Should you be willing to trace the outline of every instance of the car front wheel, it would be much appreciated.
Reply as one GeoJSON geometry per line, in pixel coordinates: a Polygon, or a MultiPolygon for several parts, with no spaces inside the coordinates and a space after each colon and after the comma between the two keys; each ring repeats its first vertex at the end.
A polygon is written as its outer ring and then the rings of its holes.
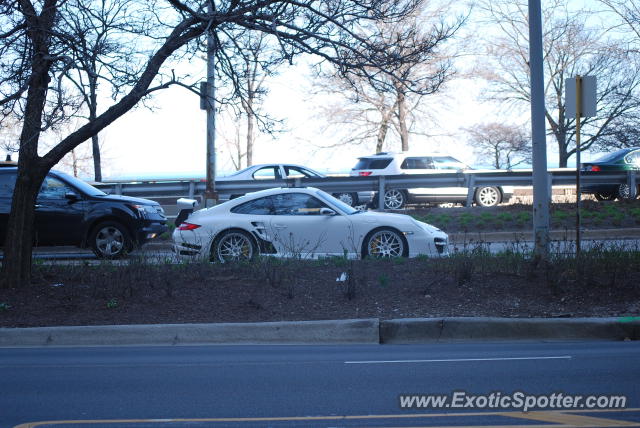
{"type": "Polygon", "coordinates": [[[385,192],[384,197],[384,209],[399,209],[403,208],[406,204],[406,197],[405,193],[401,190],[395,189],[390,189],[385,192]]]}
{"type": "Polygon", "coordinates": [[[388,228],[384,228],[375,231],[368,236],[365,241],[365,247],[363,253],[364,257],[369,256],[375,258],[381,258],[404,257],[408,256],[408,248],[404,239],[399,232],[388,228]]]}
{"type": "Polygon", "coordinates": [[[253,239],[248,233],[240,230],[228,230],[217,237],[212,246],[210,260],[225,263],[229,262],[250,260],[256,256],[257,249],[253,239]]]}
{"type": "Polygon", "coordinates": [[[490,207],[498,205],[501,201],[501,193],[499,189],[495,187],[482,187],[477,189],[476,194],[476,203],[480,206],[486,207],[490,207]]]}
{"type": "Polygon", "coordinates": [[[94,229],[90,237],[90,243],[93,251],[97,257],[105,259],[115,259],[123,257],[132,249],[133,243],[126,228],[121,223],[110,221],[98,224],[94,229]]]}

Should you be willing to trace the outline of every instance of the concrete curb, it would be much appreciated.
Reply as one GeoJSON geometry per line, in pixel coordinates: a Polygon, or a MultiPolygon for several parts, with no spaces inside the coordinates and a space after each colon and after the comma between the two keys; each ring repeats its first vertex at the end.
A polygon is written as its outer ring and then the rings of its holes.
{"type": "Polygon", "coordinates": [[[23,346],[65,346],[126,345],[168,345],[191,344],[379,344],[379,319],[358,319],[348,320],[286,322],[190,324],[138,325],[13,328],[0,328],[0,347],[23,346]]]}
{"type": "Polygon", "coordinates": [[[401,343],[405,344],[460,340],[470,341],[477,340],[572,340],[579,339],[636,340],[640,339],[640,318],[505,318],[454,317],[450,318],[399,319],[380,321],[380,343],[401,343]]]}
{"type": "MultiPolygon", "coordinates": [[[[475,242],[500,242],[523,241],[533,241],[533,233],[530,231],[512,231],[508,232],[483,232],[453,233],[449,234],[450,242],[454,243],[475,242]]],[[[622,229],[586,229],[581,232],[582,239],[640,239],[640,228],[626,228],[622,229]]],[[[550,240],[575,240],[575,230],[550,230],[550,240]]]]}

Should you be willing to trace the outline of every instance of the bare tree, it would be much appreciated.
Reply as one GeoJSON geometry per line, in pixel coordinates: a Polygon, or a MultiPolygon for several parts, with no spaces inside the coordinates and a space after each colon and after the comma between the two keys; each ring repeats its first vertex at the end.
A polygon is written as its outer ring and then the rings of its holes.
{"type": "MultiPolygon", "coordinates": [[[[104,0],[89,2],[82,0],[69,0],[61,4],[60,18],[74,40],[68,47],[72,50],[68,53],[73,59],[73,66],[63,71],[68,82],[75,87],[85,106],[84,111],[88,111],[87,120],[94,121],[98,114],[99,85],[106,86],[115,97],[121,88],[136,75],[136,51],[125,40],[133,32],[144,31],[144,26],[130,24],[132,17],[138,13],[138,4],[131,0],[104,0]]],[[[91,136],[94,177],[96,181],[102,181],[102,168],[99,135],[91,136]]]]}
{"type": "MultiPolygon", "coordinates": [[[[225,40],[232,40],[238,31],[249,30],[266,34],[279,46],[279,55],[290,61],[297,55],[307,53],[336,65],[345,76],[374,68],[378,73],[368,73],[370,80],[382,82],[389,70],[397,70],[407,61],[431,50],[431,44],[421,43],[408,50],[397,51],[393,57],[387,54],[397,48],[391,43],[375,36],[375,22],[395,22],[412,13],[420,6],[421,0],[374,0],[363,2],[336,0],[319,2],[314,0],[245,2],[236,0],[202,1],[191,0],[137,1],[140,7],[130,19],[129,44],[136,47],[136,54],[123,59],[145,58],[142,65],[120,89],[110,106],[67,136],[42,156],[37,153],[42,132],[68,120],[81,108],[85,100],[68,80],[69,70],[83,69],[84,65],[69,54],[77,43],[77,28],[70,27],[68,14],[76,13],[71,2],[60,0],[6,0],[0,4],[0,105],[4,117],[12,112],[20,114],[22,119],[17,177],[7,228],[1,280],[3,286],[24,286],[30,283],[35,201],[41,184],[50,168],[81,143],[97,134],[155,91],[177,84],[193,87],[168,66],[171,59],[181,56],[196,56],[200,37],[207,33],[214,35],[217,48],[214,53],[221,64],[234,53],[233,48],[223,49],[225,40]]],[[[89,10],[99,7],[99,0],[81,2],[89,10]]],[[[108,54],[101,53],[103,61],[107,61],[108,54]]]]}
{"type": "Polygon", "coordinates": [[[473,147],[477,155],[483,162],[487,162],[497,169],[510,169],[521,164],[531,162],[531,139],[529,131],[524,126],[510,125],[495,122],[480,124],[466,130],[469,136],[468,144],[473,147]]]}
{"type": "Polygon", "coordinates": [[[630,32],[632,35],[632,43],[637,47],[640,40],[640,1],[636,0],[599,0],[620,19],[623,29],[623,33],[630,32]]]}
{"type": "Polygon", "coordinates": [[[234,88],[228,94],[228,99],[222,100],[228,107],[235,111],[238,120],[244,120],[246,124],[244,157],[246,162],[246,166],[251,166],[253,162],[253,150],[256,138],[256,128],[266,133],[270,134],[276,131],[276,126],[279,122],[261,109],[262,103],[268,92],[265,86],[266,79],[275,74],[278,68],[284,61],[273,41],[265,33],[248,30],[243,30],[235,33],[232,41],[229,37],[222,39],[223,48],[232,53],[225,54],[223,61],[219,61],[218,73],[222,83],[218,86],[234,88]]]}
{"type": "Polygon", "coordinates": [[[222,120],[228,119],[233,124],[227,124],[227,126],[217,127],[216,132],[217,137],[221,143],[218,147],[218,151],[221,155],[226,153],[233,166],[234,170],[238,171],[242,168],[243,160],[246,156],[246,152],[243,148],[243,136],[241,130],[242,124],[240,114],[235,114],[225,111],[226,114],[222,115],[222,120]],[[224,128],[225,132],[221,132],[224,128]],[[234,132],[229,132],[230,130],[234,132]]]}
{"type": "Polygon", "coordinates": [[[319,73],[323,78],[319,89],[324,92],[339,95],[342,100],[323,109],[323,114],[330,122],[330,126],[335,124],[346,125],[352,130],[341,143],[364,143],[375,140],[377,152],[381,151],[389,132],[393,131],[400,141],[400,148],[404,151],[409,150],[409,135],[414,129],[415,122],[425,122],[426,112],[420,108],[424,96],[436,93],[454,74],[452,63],[452,53],[446,51],[446,46],[466,20],[464,17],[456,17],[451,23],[446,20],[448,4],[430,9],[425,7],[406,17],[402,21],[391,23],[378,22],[377,37],[395,47],[387,53],[390,57],[405,55],[415,45],[429,46],[423,53],[391,68],[388,74],[383,74],[383,80],[371,80],[370,76],[381,72],[373,68],[363,69],[354,75],[345,75],[338,70],[319,73]]]}
{"type": "MultiPolygon", "coordinates": [[[[598,140],[602,141],[613,133],[613,122],[635,114],[640,107],[637,93],[640,83],[640,69],[637,56],[618,40],[610,39],[605,28],[588,27],[588,15],[586,11],[571,10],[564,0],[554,0],[545,4],[543,23],[545,27],[543,36],[545,72],[546,119],[557,145],[560,167],[566,167],[568,159],[575,154],[575,118],[566,116],[564,95],[565,79],[580,75],[595,75],[598,79],[598,116],[583,119],[581,150],[589,150],[598,140]]],[[[483,60],[479,67],[482,75],[490,82],[490,89],[486,94],[487,98],[513,104],[530,104],[527,5],[525,1],[502,1],[483,2],[485,9],[491,17],[491,26],[499,28],[501,36],[487,40],[487,53],[490,61],[483,60]]]]}
{"type": "Polygon", "coordinates": [[[19,148],[19,139],[20,127],[19,120],[14,116],[11,115],[0,122],[0,149],[4,151],[8,155],[17,152],[19,148]]]}

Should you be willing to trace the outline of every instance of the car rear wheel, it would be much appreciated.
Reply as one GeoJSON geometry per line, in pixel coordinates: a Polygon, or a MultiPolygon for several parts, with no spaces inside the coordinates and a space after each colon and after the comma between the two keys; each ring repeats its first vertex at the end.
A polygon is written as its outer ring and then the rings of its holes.
{"type": "MultiPolygon", "coordinates": [[[[629,199],[630,195],[630,186],[627,184],[622,184],[619,186],[618,193],[618,198],[622,200],[627,199],[629,199]]],[[[639,195],[639,193],[640,187],[639,185],[639,189],[636,191],[636,199],[639,195]]]]}
{"type": "Polygon", "coordinates": [[[395,189],[390,189],[385,192],[384,197],[384,209],[399,209],[403,208],[406,204],[406,197],[405,193],[401,190],[395,189]]]}
{"type": "Polygon", "coordinates": [[[252,237],[247,232],[240,230],[228,230],[217,237],[212,246],[211,251],[210,260],[223,263],[250,260],[256,256],[257,252],[257,248],[252,237]]]}
{"type": "Polygon", "coordinates": [[[490,207],[498,205],[501,201],[501,194],[500,190],[496,187],[481,187],[476,190],[476,194],[475,198],[477,205],[485,207],[490,207]]]}
{"type": "Polygon", "coordinates": [[[408,247],[404,239],[399,232],[388,228],[384,228],[373,231],[366,239],[363,254],[364,257],[369,256],[375,258],[381,258],[404,257],[408,256],[408,247]]]}
{"type": "Polygon", "coordinates": [[[124,257],[133,248],[133,243],[126,228],[120,223],[112,221],[109,221],[98,224],[93,230],[90,237],[90,243],[93,251],[97,257],[105,259],[115,259],[124,257]]]}
{"type": "Polygon", "coordinates": [[[349,205],[353,207],[356,203],[357,201],[357,197],[352,193],[342,192],[344,193],[338,193],[334,195],[336,198],[349,205]]]}

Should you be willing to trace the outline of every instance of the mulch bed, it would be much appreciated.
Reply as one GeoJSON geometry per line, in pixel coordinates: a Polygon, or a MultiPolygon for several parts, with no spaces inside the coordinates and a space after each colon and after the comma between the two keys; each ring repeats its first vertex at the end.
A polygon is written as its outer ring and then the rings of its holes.
{"type": "Polygon", "coordinates": [[[240,322],[369,318],[389,319],[411,317],[479,316],[528,317],[640,316],[640,264],[636,256],[613,264],[607,257],[617,260],[615,254],[599,255],[603,263],[590,261],[579,269],[570,261],[556,261],[545,267],[533,268],[530,262],[518,256],[503,258],[472,252],[447,259],[413,259],[348,261],[341,259],[317,261],[283,261],[268,259],[241,265],[195,264],[182,265],[135,263],[116,267],[106,263],[98,266],[80,265],[39,265],[34,267],[33,285],[22,289],[0,289],[0,327],[177,323],[240,322]],[[335,281],[344,271],[349,279],[343,282],[335,281]]]}

